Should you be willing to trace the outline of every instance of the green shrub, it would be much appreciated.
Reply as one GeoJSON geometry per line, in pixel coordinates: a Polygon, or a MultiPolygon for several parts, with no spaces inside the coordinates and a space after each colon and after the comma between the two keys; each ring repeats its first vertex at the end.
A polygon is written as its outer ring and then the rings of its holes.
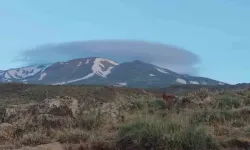
{"type": "Polygon", "coordinates": [[[144,102],[146,101],[140,100],[133,100],[131,103],[130,109],[133,109],[131,110],[136,109],[143,109],[144,108],[146,103],[144,102]]]}
{"type": "Polygon", "coordinates": [[[249,106],[250,104],[250,95],[249,93],[249,97],[244,99],[243,101],[244,105],[249,106]]]}
{"type": "Polygon", "coordinates": [[[151,107],[152,107],[158,110],[159,109],[166,109],[167,107],[167,103],[163,100],[158,99],[151,102],[151,107]]]}
{"type": "Polygon", "coordinates": [[[135,140],[137,145],[138,146],[141,148],[154,148],[159,149],[167,146],[167,141],[166,139],[169,135],[168,131],[171,132],[170,130],[172,130],[173,133],[176,130],[178,130],[179,126],[170,126],[166,123],[163,121],[155,120],[149,121],[151,120],[138,120],[130,124],[126,124],[119,128],[118,134],[120,139],[126,139],[135,140]]]}
{"type": "MultiPolygon", "coordinates": [[[[218,149],[218,145],[212,136],[206,134],[205,130],[201,130],[200,128],[192,127],[185,127],[177,122],[170,121],[164,120],[144,120],[140,119],[133,122],[129,124],[126,124],[120,127],[118,131],[118,136],[121,141],[123,140],[130,141],[134,141],[133,144],[140,148],[145,149],[160,149],[158,150],[165,149],[182,149],[189,150],[212,149],[218,149]]],[[[122,145],[125,146],[127,145],[122,145]]]]}
{"type": "Polygon", "coordinates": [[[186,128],[182,135],[181,139],[182,143],[182,148],[186,150],[199,150],[203,149],[204,150],[208,149],[211,150],[215,150],[219,149],[219,146],[217,142],[214,137],[206,133],[205,128],[195,126],[191,126],[187,128],[186,128]]]}
{"type": "Polygon", "coordinates": [[[191,124],[198,124],[206,122],[210,122],[209,121],[211,114],[211,112],[209,111],[204,111],[200,112],[196,112],[191,116],[190,121],[191,124]]]}
{"type": "Polygon", "coordinates": [[[239,108],[241,106],[241,102],[242,100],[237,98],[226,96],[224,96],[224,97],[218,100],[217,105],[216,107],[220,109],[226,109],[239,108]]]}

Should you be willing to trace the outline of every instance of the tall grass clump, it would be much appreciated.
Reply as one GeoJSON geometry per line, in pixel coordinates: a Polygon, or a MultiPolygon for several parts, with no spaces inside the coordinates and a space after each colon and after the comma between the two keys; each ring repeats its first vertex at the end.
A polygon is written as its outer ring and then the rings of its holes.
{"type": "Polygon", "coordinates": [[[182,147],[180,148],[187,150],[202,150],[200,149],[207,150],[219,150],[219,145],[215,138],[211,135],[207,134],[205,128],[202,126],[189,126],[183,131],[180,138],[182,142],[181,143],[182,147]]]}
{"type": "MultiPolygon", "coordinates": [[[[182,149],[189,150],[212,149],[218,149],[218,145],[214,138],[206,133],[205,131],[200,128],[197,129],[196,126],[184,125],[177,121],[169,120],[144,119],[139,119],[132,122],[128,124],[125,124],[120,127],[118,131],[118,136],[121,146],[123,140],[130,141],[134,142],[129,144],[133,144],[136,148],[137,147],[148,149],[160,149],[158,150],[165,149],[182,149]]],[[[127,144],[123,146],[129,146],[127,144]]]]}
{"type": "Polygon", "coordinates": [[[51,139],[45,135],[45,133],[40,132],[42,131],[36,131],[38,132],[33,132],[24,134],[23,136],[18,139],[18,143],[22,144],[20,145],[29,146],[34,146],[42,144],[46,144],[50,142],[51,139]]]}
{"type": "Polygon", "coordinates": [[[218,124],[218,123],[222,124],[235,119],[235,112],[231,110],[206,110],[204,111],[199,112],[195,112],[191,115],[190,119],[190,123],[193,124],[209,124],[207,125],[218,124]]]}

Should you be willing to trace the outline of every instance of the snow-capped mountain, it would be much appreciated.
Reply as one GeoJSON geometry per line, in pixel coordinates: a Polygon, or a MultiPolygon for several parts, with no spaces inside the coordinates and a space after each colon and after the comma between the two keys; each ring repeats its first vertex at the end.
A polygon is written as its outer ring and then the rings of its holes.
{"type": "Polygon", "coordinates": [[[151,87],[165,87],[172,84],[192,84],[213,85],[226,84],[221,82],[207,78],[184,75],[179,74],[167,69],[163,68],[137,60],[135,61],[118,64],[118,63],[112,60],[103,58],[92,57],[88,58],[75,59],[65,62],[59,62],[51,64],[25,67],[13,69],[8,70],[0,72],[0,82],[18,82],[36,84],[50,84],[54,85],[75,84],[88,84],[111,85],[117,86],[140,87],[144,88],[151,87]]]}

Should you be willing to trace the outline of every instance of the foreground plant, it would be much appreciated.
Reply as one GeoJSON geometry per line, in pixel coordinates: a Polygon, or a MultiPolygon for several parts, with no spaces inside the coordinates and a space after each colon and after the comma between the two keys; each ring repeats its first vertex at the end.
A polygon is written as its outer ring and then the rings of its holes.
{"type": "Polygon", "coordinates": [[[129,144],[132,144],[136,147],[144,148],[149,149],[153,148],[154,149],[177,149],[194,150],[198,150],[202,149],[205,150],[211,149],[215,150],[220,148],[213,136],[207,134],[204,128],[198,126],[190,125],[184,125],[174,121],[170,120],[162,120],[156,119],[150,118],[152,119],[142,119],[136,120],[128,124],[125,124],[120,127],[118,131],[118,135],[121,144],[127,144],[121,146],[126,147],[128,143],[124,143],[124,140],[129,141],[134,141],[129,144]]]}

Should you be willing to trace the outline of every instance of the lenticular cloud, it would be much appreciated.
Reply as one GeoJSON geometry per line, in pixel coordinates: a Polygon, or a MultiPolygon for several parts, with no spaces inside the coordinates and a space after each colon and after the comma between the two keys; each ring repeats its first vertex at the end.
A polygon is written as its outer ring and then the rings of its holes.
{"type": "Polygon", "coordinates": [[[192,74],[197,73],[197,68],[195,68],[195,65],[199,64],[200,61],[198,56],[191,52],[187,50],[180,48],[176,46],[163,44],[159,43],[155,43],[143,41],[127,40],[94,40],[90,41],[81,41],[62,43],[46,44],[35,48],[22,51],[19,58],[15,60],[23,63],[23,65],[31,65],[38,64],[51,63],[59,61],[66,61],[72,59],[84,57],[91,57],[89,56],[102,57],[112,59],[118,62],[130,61],[135,60],[141,60],[150,63],[181,73],[192,74]]]}

